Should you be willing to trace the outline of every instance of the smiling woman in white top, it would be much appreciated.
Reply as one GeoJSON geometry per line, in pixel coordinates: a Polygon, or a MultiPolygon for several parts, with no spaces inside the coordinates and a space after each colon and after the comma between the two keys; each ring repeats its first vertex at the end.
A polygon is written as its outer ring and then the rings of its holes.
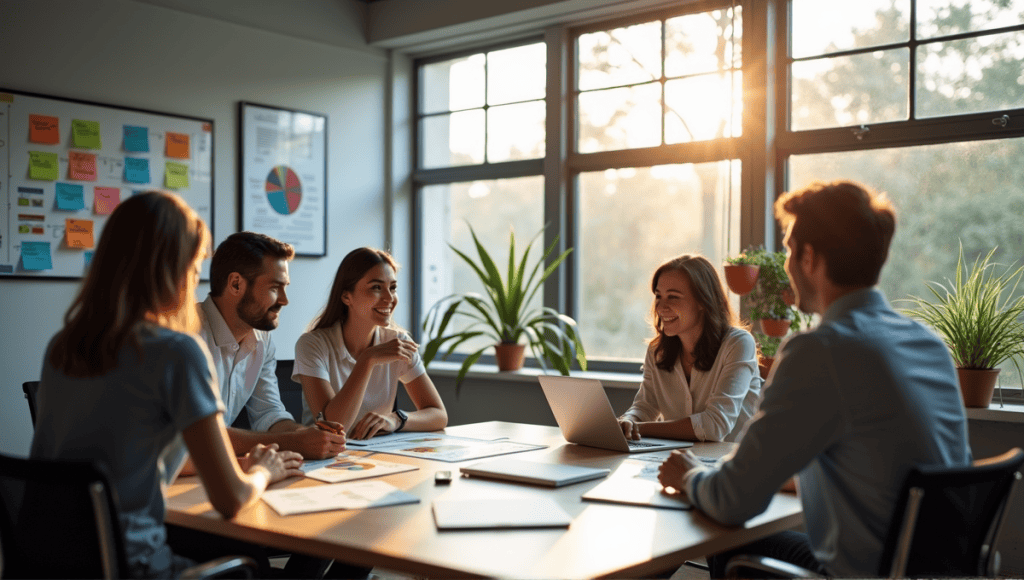
{"type": "Polygon", "coordinates": [[[642,436],[701,441],[734,441],[738,439],[746,422],[756,410],[763,382],[758,372],[756,343],[750,333],[739,326],[738,318],[729,303],[717,272],[707,259],[698,255],[682,255],[664,263],[655,272],[652,279],[653,304],[652,315],[656,335],[649,344],[643,368],[643,380],[632,406],[618,419],[627,438],[638,439],[642,436]]]}
{"type": "Polygon", "coordinates": [[[359,248],[349,253],[340,263],[326,307],[312,325],[312,330],[302,335],[296,344],[294,379],[302,384],[304,395],[303,423],[312,424],[319,417],[342,424],[349,439],[367,439],[379,433],[403,431],[433,431],[447,426],[447,414],[443,403],[422,362],[417,346],[407,334],[392,325],[392,314],[398,302],[396,274],[399,266],[387,252],[370,248],[359,248]],[[408,413],[396,408],[397,385],[400,380],[418,410],[408,413]]]}

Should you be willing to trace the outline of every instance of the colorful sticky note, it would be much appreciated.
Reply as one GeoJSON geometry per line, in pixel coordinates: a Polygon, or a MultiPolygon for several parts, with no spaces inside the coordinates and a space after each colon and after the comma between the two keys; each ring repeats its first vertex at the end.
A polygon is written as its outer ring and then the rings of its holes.
{"type": "Polygon", "coordinates": [[[77,148],[98,149],[102,149],[99,122],[75,119],[72,122],[72,146],[77,148]]]}
{"type": "Polygon", "coordinates": [[[84,267],[87,269],[90,265],[94,255],[94,251],[83,251],[84,267]]]}
{"type": "Polygon", "coordinates": [[[149,152],[148,127],[124,125],[123,128],[124,150],[131,152],[149,152]]]}
{"type": "Polygon", "coordinates": [[[29,127],[30,131],[29,140],[34,143],[51,144],[58,144],[60,140],[59,127],[59,117],[31,114],[29,116],[29,127]]]}
{"type": "Polygon", "coordinates": [[[18,226],[18,233],[25,234],[27,234],[31,232],[31,227],[23,224],[18,226]]]}
{"type": "Polygon", "coordinates": [[[56,205],[57,209],[62,210],[72,211],[85,209],[84,190],[84,186],[77,184],[62,183],[58,182],[56,185],[56,205]]]}
{"type": "Polygon", "coordinates": [[[98,215],[109,215],[120,202],[120,192],[119,188],[107,187],[94,187],[94,213],[98,215]]]}
{"type": "Polygon", "coordinates": [[[150,182],[150,177],[149,160],[144,158],[131,158],[125,157],[125,176],[124,178],[125,182],[147,184],[150,182]]]}
{"type": "Polygon", "coordinates": [[[85,153],[74,151],[69,151],[68,179],[87,181],[96,181],[97,177],[96,158],[96,154],[85,153]]]}
{"type": "Polygon", "coordinates": [[[30,158],[29,177],[32,179],[54,181],[59,178],[59,169],[57,153],[29,151],[30,158]]]}
{"type": "Polygon", "coordinates": [[[65,219],[65,234],[68,247],[75,248],[92,248],[94,245],[94,238],[93,234],[94,228],[94,223],[92,220],[72,219],[65,219]]]}
{"type": "Polygon", "coordinates": [[[166,149],[165,156],[173,158],[186,159],[190,159],[189,135],[169,132],[166,135],[166,149]]]}
{"type": "Polygon", "coordinates": [[[23,241],[21,244],[21,253],[23,268],[26,270],[37,270],[52,269],[52,260],[50,246],[50,242],[33,242],[23,241]]]}
{"type": "Polygon", "coordinates": [[[23,198],[23,197],[18,199],[17,205],[22,206],[30,206],[30,200],[27,198],[23,198]]]}
{"type": "Polygon", "coordinates": [[[167,161],[165,167],[165,175],[166,187],[171,188],[189,188],[189,165],[167,161]]]}

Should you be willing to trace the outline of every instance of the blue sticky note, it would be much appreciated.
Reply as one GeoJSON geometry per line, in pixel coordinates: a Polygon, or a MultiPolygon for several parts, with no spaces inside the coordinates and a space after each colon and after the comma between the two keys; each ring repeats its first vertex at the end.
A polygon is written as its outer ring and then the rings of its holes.
{"type": "Polygon", "coordinates": [[[84,185],[57,182],[56,185],[56,203],[57,209],[71,211],[80,210],[85,208],[84,189],[84,185]]]}
{"type": "Polygon", "coordinates": [[[125,174],[124,181],[132,183],[148,184],[150,180],[149,160],[144,158],[137,158],[125,157],[125,174]]]}
{"type": "Polygon", "coordinates": [[[93,258],[94,251],[84,251],[83,253],[84,261],[84,266],[86,270],[89,267],[93,258]]]}
{"type": "Polygon", "coordinates": [[[131,152],[149,152],[148,127],[124,125],[124,150],[131,152]]]}
{"type": "Polygon", "coordinates": [[[41,270],[52,269],[52,261],[50,243],[48,242],[23,241],[21,244],[21,251],[22,263],[25,270],[41,270]]]}

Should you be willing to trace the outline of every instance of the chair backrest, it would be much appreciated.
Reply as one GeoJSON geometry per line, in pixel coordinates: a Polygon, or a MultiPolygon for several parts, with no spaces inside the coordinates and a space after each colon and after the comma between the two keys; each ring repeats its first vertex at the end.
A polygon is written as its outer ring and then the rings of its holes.
{"type": "Polygon", "coordinates": [[[118,578],[127,573],[123,537],[117,514],[116,502],[107,472],[101,463],[86,461],[43,460],[18,458],[0,454],[0,544],[4,566],[3,575],[10,578],[118,578]]]}
{"type": "Polygon", "coordinates": [[[996,541],[1004,510],[1012,490],[1021,478],[1021,467],[1024,462],[1024,450],[1014,448],[1000,456],[975,462],[971,466],[960,468],[921,467],[912,469],[908,475],[896,506],[880,564],[879,575],[889,577],[940,577],[995,576],[993,548],[996,541]]]}
{"type": "Polygon", "coordinates": [[[33,426],[35,425],[37,413],[37,394],[40,383],[39,381],[29,381],[23,383],[23,391],[28,403],[31,419],[33,426]]]}
{"type": "MultiPolygon", "coordinates": [[[[297,423],[301,423],[303,408],[303,395],[302,386],[291,378],[294,366],[294,360],[277,360],[276,374],[280,396],[285,407],[297,423]]],[[[238,416],[231,426],[243,429],[251,429],[251,423],[248,416],[247,411],[243,410],[238,416]]]]}

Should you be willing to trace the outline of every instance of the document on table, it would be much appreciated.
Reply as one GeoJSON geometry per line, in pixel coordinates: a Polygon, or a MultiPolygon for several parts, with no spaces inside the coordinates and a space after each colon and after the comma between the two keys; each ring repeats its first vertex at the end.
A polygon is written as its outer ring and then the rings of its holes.
{"type": "Polygon", "coordinates": [[[582,498],[587,500],[683,510],[692,509],[692,505],[677,495],[670,495],[663,492],[662,487],[657,478],[659,462],[653,461],[649,458],[631,458],[624,461],[614,473],[600,484],[584,494],[582,498]]]}
{"type": "Polygon", "coordinates": [[[418,503],[419,498],[382,481],[366,481],[361,482],[325,485],[321,486],[268,490],[262,495],[262,499],[281,516],[344,509],[361,509],[394,505],[418,503]]]}
{"type": "Polygon", "coordinates": [[[512,442],[505,440],[485,440],[459,437],[438,433],[400,433],[372,439],[359,446],[350,441],[347,445],[370,451],[447,462],[456,462],[545,448],[545,445],[528,444],[512,442]]]}
{"type": "Polygon", "coordinates": [[[343,453],[319,467],[305,472],[306,477],[330,483],[335,483],[352,480],[369,478],[419,469],[412,465],[389,462],[343,453]]]}

